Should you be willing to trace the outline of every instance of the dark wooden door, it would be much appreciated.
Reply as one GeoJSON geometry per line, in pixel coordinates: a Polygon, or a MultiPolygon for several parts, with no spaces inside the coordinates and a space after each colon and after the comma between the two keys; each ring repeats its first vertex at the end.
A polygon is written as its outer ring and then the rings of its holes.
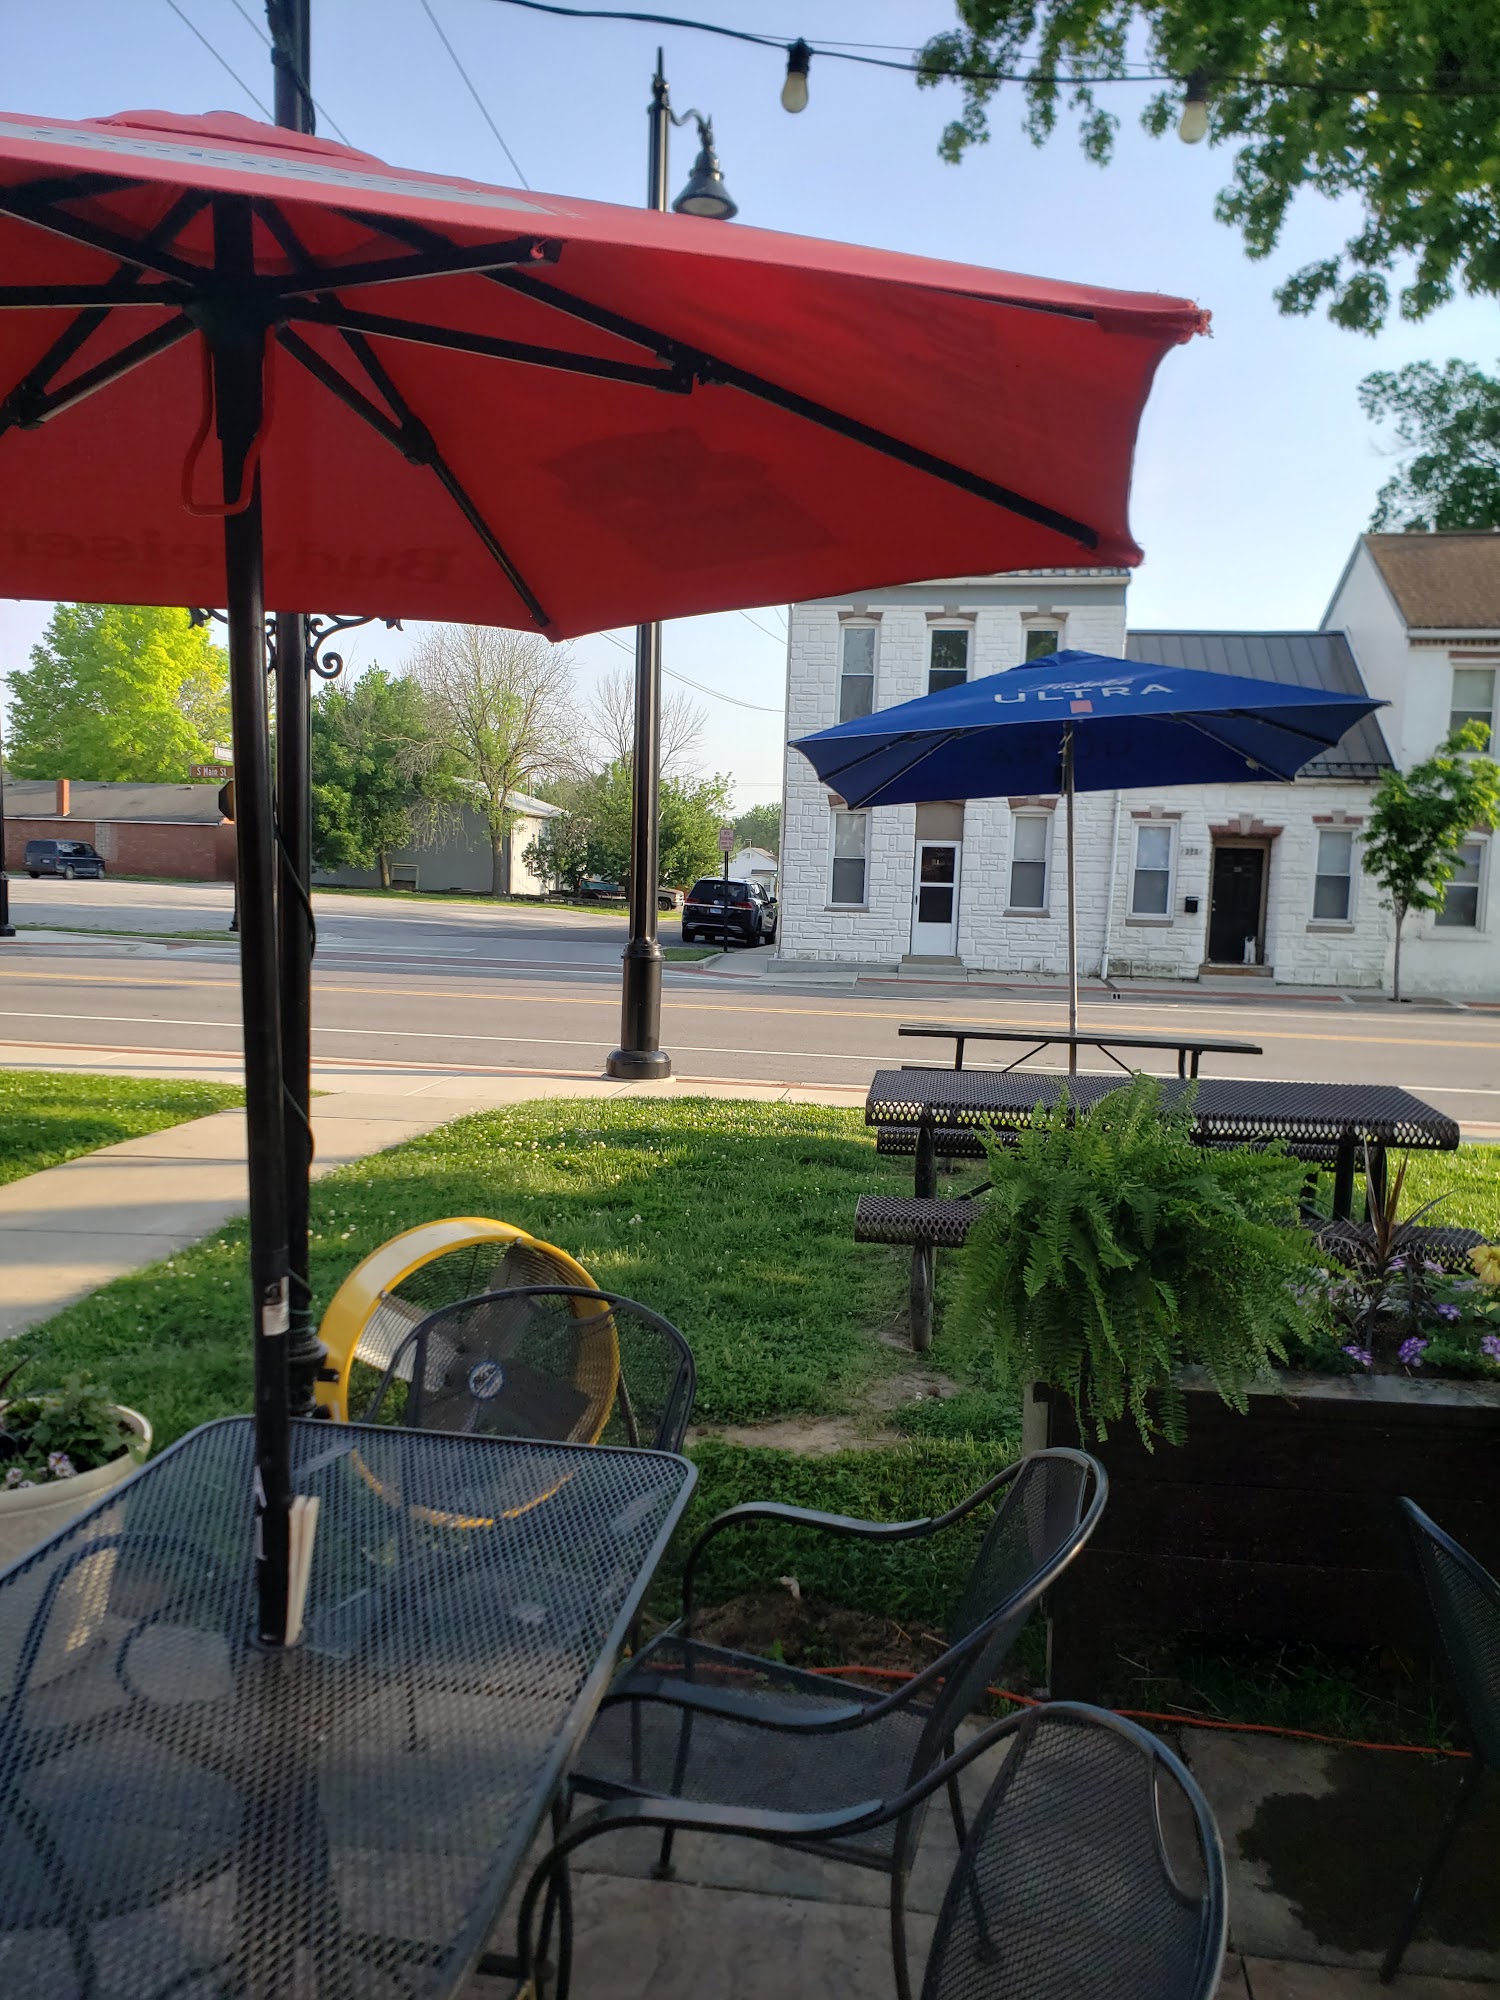
{"type": "Polygon", "coordinates": [[[1208,939],[1208,959],[1218,963],[1243,963],[1245,938],[1255,938],[1259,959],[1261,918],[1266,851],[1260,847],[1216,846],[1214,853],[1208,939]]]}

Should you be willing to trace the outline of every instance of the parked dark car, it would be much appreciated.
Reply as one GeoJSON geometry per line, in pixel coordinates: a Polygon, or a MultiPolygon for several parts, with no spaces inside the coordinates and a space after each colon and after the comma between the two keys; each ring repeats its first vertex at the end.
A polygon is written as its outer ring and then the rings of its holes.
{"type": "Polygon", "coordinates": [[[728,940],[754,945],[775,942],[779,905],[773,893],[759,882],[700,878],[688,893],[683,910],[681,934],[684,944],[700,940],[710,943],[725,942],[727,921],[728,940]]]}
{"type": "Polygon", "coordinates": [[[105,867],[103,860],[93,845],[84,841],[60,839],[36,839],[25,844],[24,867],[33,880],[45,875],[68,879],[99,879],[104,875],[105,867]]]}

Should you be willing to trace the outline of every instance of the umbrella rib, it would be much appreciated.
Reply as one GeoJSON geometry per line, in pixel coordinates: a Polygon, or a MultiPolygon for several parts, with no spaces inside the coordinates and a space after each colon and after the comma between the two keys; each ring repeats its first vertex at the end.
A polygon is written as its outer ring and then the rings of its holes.
{"type": "Polygon", "coordinates": [[[871,426],[669,336],[576,298],[557,287],[514,271],[493,271],[490,280],[657,353],[679,367],[691,367],[703,382],[732,386],[961,489],[1017,515],[1053,530],[1093,551],[1102,538],[1094,527],[871,426]]]}
{"type": "MultiPolygon", "coordinates": [[[[1248,754],[1241,745],[1236,744],[1208,726],[1201,716],[1175,711],[1167,719],[1191,727],[1221,748],[1240,758],[1249,768],[1269,768],[1248,754]]],[[[1309,732],[1294,729],[1289,732],[1315,745],[1319,751],[1330,747],[1323,738],[1312,736],[1309,732]]],[[[1252,716],[1246,711],[1223,711],[1232,716],[1237,715],[1245,719],[1264,721],[1263,717],[1252,716]]],[[[1277,781],[1291,782],[1291,778],[1285,778],[1278,772],[1277,781]]],[[[1272,726],[1283,726],[1279,723],[1272,726]]]]}
{"type": "MultiPolygon", "coordinates": [[[[922,746],[910,760],[902,764],[898,770],[885,773],[877,792],[897,777],[904,778],[917,769],[929,758],[953,743],[962,739],[967,732],[963,730],[953,730],[940,733],[929,741],[925,733],[918,735],[914,732],[906,737],[896,740],[916,743],[922,746]]],[[[872,750],[820,776],[825,783],[844,776],[878,751],[872,750]]],[[[893,745],[887,741],[879,744],[879,753],[888,753],[893,745]]]]}
{"type": "MultiPolygon", "coordinates": [[[[546,629],[553,621],[457,477],[444,460],[429,429],[418,419],[362,333],[346,328],[338,328],[345,345],[388,406],[398,433],[389,431],[377,408],[328,364],[329,372],[345,385],[342,390],[324,378],[326,387],[411,461],[428,466],[539,626],[546,629]]],[[[292,224],[276,204],[257,200],[253,205],[257,214],[291,260],[308,270],[312,260],[292,224]]],[[[289,348],[304,365],[314,351],[293,334],[299,347],[306,347],[306,355],[289,348]]],[[[288,330],[280,328],[277,337],[284,340],[288,330]]]]}
{"type": "MultiPolygon", "coordinates": [[[[61,386],[31,399],[21,418],[11,417],[11,422],[23,421],[28,427],[42,424],[71,408],[178,343],[194,331],[193,323],[185,316],[180,316],[146,334],[61,386]]],[[[14,391],[6,402],[6,408],[20,391],[14,391]]]]}
{"type": "Polygon", "coordinates": [[[409,455],[414,443],[391,416],[384,412],[291,328],[280,328],[277,337],[282,347],[326,389],[388,442],[409,455]]]}
{"type": "Polygon", "coordinates": [[[169,281],[149,288],[141,287],[129,289],[116,280],[106,284],[65,284],[0,287],[0,311],[54,307],[110,310],[123,306],[183,305],[192,295],[180,281],[169,281]]]}
{"type": "Polygon", "coordinates": [[[438,349],[554,369],[676,393],[689,393],[693,383],[685,372],[613,360],[360,311],[336,301],[327,307],[316,303],[291,309],[287,318],[330,326],[342,331],[371,335],[438,349]]]}
{"type": "Polygon", "coordinates": [[[351,287],[407,282],[426,277],[487,272],[496,268],[539,261],[555,262],[562,248],[555,240],[526,236],[460,250],[456,245],[447,256],[435,251],[426,255],[370,261],[345,267],[329,266],[273,282],[272,288],[279,296],[291,298],[321,292],[335,292],[351,287]]]}
{"type": "Polygon", "coordinates": [[[14,188],[0,191],[0,212],[89,248],[104,251],[122,264],[154,272],[158,275],[200,287],[210,273],[151,245],[149,238],[135,242],[85,219],[58,212],[47,205],[22,199],[27,190],[14,188]]]}

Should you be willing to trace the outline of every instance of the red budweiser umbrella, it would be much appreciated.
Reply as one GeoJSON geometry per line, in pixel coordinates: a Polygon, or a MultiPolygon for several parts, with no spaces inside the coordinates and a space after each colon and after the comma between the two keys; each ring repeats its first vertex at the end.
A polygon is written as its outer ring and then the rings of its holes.
{"type": "Polygon", "coordinates": [[[342,147],[234,117],[134,113],[80,124],[0,114],[0,595],[174,604],[229,606],[261,1473],[267,1500],[261,1627],[273,1639],[284,1627],[286,1512],[286,1244],[262,604],[273,602],[531,628],[552,635],[936,575],[1139,560],[1125,517],[1135,427],[1161,354],[1205,324],[1194,306],[412,173],[342,147]]]}

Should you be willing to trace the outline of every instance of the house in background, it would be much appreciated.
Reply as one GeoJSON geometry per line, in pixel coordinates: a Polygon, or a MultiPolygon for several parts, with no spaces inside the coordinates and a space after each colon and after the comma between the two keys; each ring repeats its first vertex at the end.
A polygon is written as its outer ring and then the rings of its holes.
{"type": "Polygon", "coordinates": [[[25,843],[37,839],[74,839],[92,843],[104,861],[107,873],[227,881],[234,877],[234,829],[218,810],[219,784],[164,784],[9,778],[5,784],[5,868],[13,874],[23,874],[25,843]]]}
{"type": "MultiPolygon", "coordinates": [[[[788,735],[794,737],[1061,649],[1083,650],[1341,692],[1371,691],[1399,704],[1356,727],[1291,785],[1244,784],[1082,794],[1077,801],[1079,950],[1085,972],[1177,980],[1231,971],[1290,983],[1380,988],[1389,976],[1391,918],[1360,864],[1362,832],[1381,771],[1429,754],[1455,714],[1493,712],[1500,653],[1500,536],[1367,537],[1362,540],[1319,632],[1126,632],[1126,572],[1088,569],[944,580],[795,605],[789,620],[788,735]],[[1406,609],[1382,565],[1400,570],[1406,609]]],[[[786,962],[1063,976],[1066,963],[1066,883],[1056,795],[848,810],[796,751],[787,751],[783,816],[780,955],[786,962]]],[[[1500,939],[1490,916],[1489,843],[1475,838],[1439,918],[1408,920],[1409,990],[1474,995],[1500,993],[1500,939]]]]}
{"type": "Polygon", "coordinates": [[[731,879],[759,882],[770,891],[775,892],[778,870],[777,857],[761,847],[746,846],[728,858],[726,872],[731,879]]]}
{"type": "MultiPolygon", "coordinates": [[[[451,891],[482,895],[491,893],[493,870],[492,847],[486,818],[476,806],[464,805],[443,810],[434,829],[388,855],[391,887],[432,892],[451,891]]],[[[550,885],[532,873],[524,857],[546,821],[559,815],[563,809],[528,795],[512,792],[509,803],[518,816],[502,847],[500,894],[545,897],[550,885]]],[[[379,868],[313,869],[313,886],[380,887],[379,868]]]]}

